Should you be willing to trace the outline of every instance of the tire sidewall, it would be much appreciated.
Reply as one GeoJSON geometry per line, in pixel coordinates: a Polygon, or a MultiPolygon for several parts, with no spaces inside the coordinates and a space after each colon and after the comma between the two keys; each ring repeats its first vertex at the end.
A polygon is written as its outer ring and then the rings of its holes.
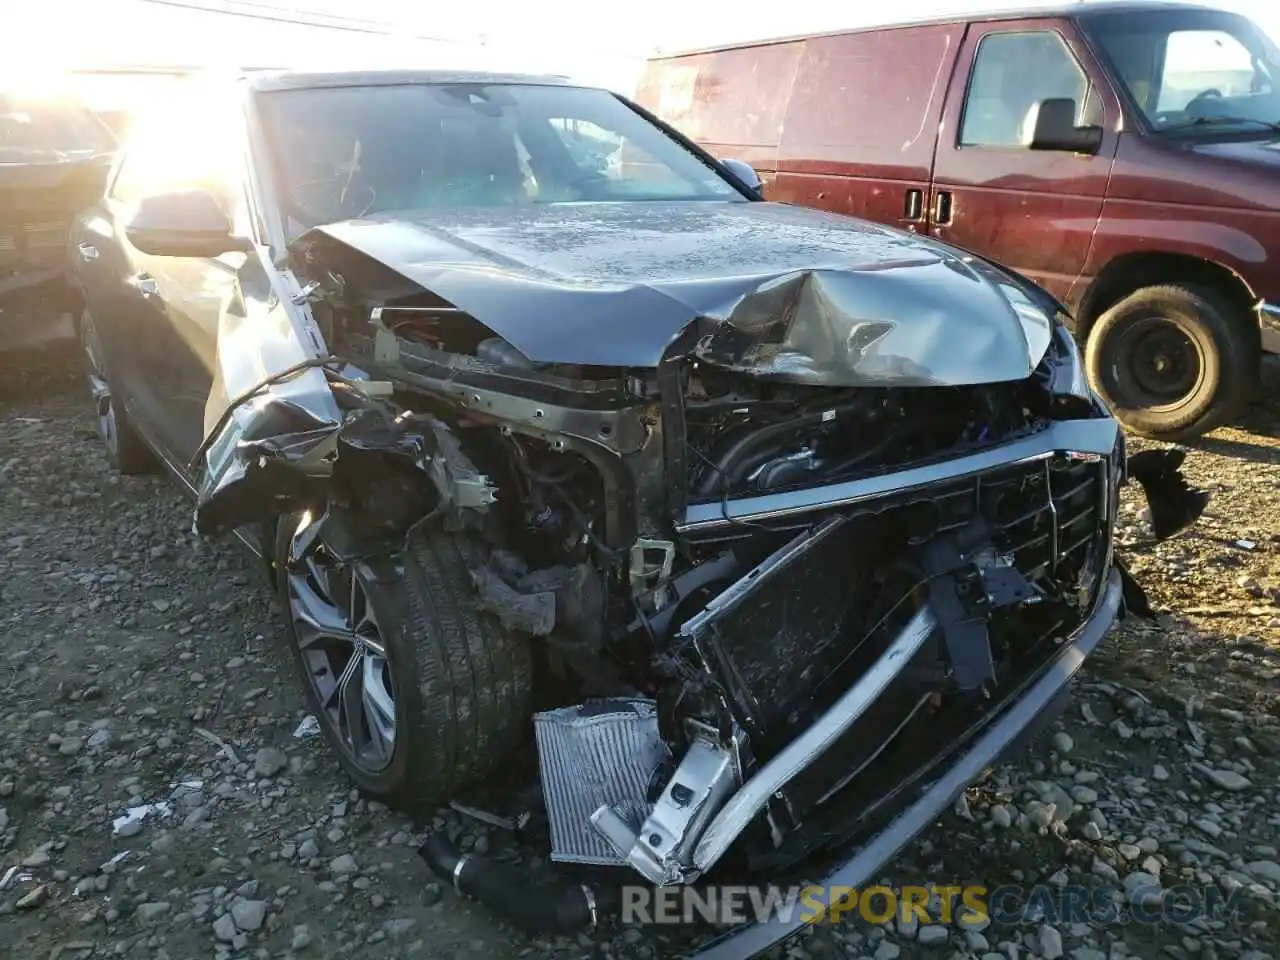
{"type": "Polygon", "coordinates": [[[378,800],[394,804],[410,788],[413,745],[421,743],[421,692],[417,683],[418,669],[415,652],[404,640],[404,607],[403,570],[389,557],[357,562],[357,573],[366,589],[369,602],[375,606],[391,673],[396,712],[395,740],[391,762],[382,770],[374,772],[363,769],[352,760],[323,708],[308,674],[308,668],[299,645],[290,602],[287,563],[292,536],[298,522],[298,514],[280,518],[276,526],[275,551],[278,596],[282,610],[290,653],[309,708],[317,720],[326,742],[338,758],[344,770],[361,791],[378,800]]]}

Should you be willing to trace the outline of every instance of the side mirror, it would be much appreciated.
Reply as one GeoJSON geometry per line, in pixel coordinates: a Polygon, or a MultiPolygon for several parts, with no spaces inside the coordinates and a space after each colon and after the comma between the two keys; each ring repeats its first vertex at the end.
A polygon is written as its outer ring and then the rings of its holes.
{"type": "Polygon", "coordinates": [[[1103,130],[1101,126],[1077,126],[1076,119],[1078,108],[1076,101],[1071,98],[1053,98],[1044,100],[1033,106],[1028,121],[1031,132],[1029,147],[1034,150],[1071,152],[1085,154],[1096,154],[1102,144],[1103,130]]]}
{"type": "Polygon", "coordinates": [[[210,258],[229,252],[246,250],[249,242],[234,236],[232,222],[211,194],[204,190],[190,189],[151,195],[140,200],[126,226],[126,235],[130,243],[143,253],[156,256],[210,258]]]}
{"type": "Polygon", "coordinates": [[[750,164],[737,159],[728,158],[720,160],[722,164],[737,178],[758,195],[762,195],[763,184],[758,174],[750,164]]]}

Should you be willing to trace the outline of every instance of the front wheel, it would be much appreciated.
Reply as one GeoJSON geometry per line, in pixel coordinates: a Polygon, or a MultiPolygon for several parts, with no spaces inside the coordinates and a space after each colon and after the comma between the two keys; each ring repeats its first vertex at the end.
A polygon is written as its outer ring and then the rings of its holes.
{"type": "Polygon", "coordinates": [[[1231,420],[1246,404],[1257,374],[1259,355],[1256,332],[1231,304],[1212,290],[1169,285],[1140,289],[1106,311],[1089,332],[1085,363],[1091,384],[1118,420],[1137,434],[1161,441],[1180,441],[1197,437],[1231,420]]]}
{"type": "Polygon", "coordinates": [[[347,774],[367,795],[401,809],[437,806],[495,771],[529,728],[532,674],[531,653],[526,640],[504,629],[480,607],[457,539],[439,532],[413,536],[403,557],[343,562],[320,545],[295,569],[288,568],[288,548],[297,518],[281,521],[276,546],[280,590],[288,615],[288,637],[310,706],[347,774]]]}
{"type": "Polygon", "coordinates": [[[126,475],[146,473],[154,469],[156,462],[149,448],[134,429],[112,386],[99,333],[90,313],[86,308],[82,313],[79,326],[80,337],[89,388],[95,407],[99,435],[104,445],[109,463],[121,473],[126,475]]]}

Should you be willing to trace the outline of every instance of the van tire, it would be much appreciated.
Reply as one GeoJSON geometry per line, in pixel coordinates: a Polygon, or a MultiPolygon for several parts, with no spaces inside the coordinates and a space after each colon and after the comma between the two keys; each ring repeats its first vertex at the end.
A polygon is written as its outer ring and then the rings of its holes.
{"type": "Polygon", "coordinates": [[[1184,441],[1203,435],[1235,417],[1247,403],[1258,375],[1260,354],[1257,331],[1248,313],[1240,311],[1226,297],[1209,288],[1174,285],[1141,288],[1106,310],[1091,328],[1085,351],[1085,368],[1092,386],[1114,415],[1128,429],[1141,436],[1168,442],[1184,441]]]}

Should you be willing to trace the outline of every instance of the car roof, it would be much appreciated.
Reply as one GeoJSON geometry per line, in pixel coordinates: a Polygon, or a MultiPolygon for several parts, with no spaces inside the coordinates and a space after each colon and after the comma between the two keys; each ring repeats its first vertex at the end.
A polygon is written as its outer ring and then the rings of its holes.
{"type": "Polygon", "coordinates": [[[367,86],[434,85],[469,83],[492,85],[534,85],[575,86],[564,76],[448,70],[393,69],[357,70],[352,69],[315,72],[300,70],[263,70],[244,74],[242,78],[252,92],[367,86]]]}
{"type": "Polygon", "coordinates": [[[1210,12],[1230,15],[1234,11],[1177,0],[1064,0],[1060,3],[999,10],[944,14],[877,24],[774,37],[674,51],[651,57],[650,61],[661,61],[694,55],[752,48],[817,38],[900,29],[924,25],[1055,18],[1081,18],[1107,13],[1148,13],[1157,11],[1210,12]]]}

